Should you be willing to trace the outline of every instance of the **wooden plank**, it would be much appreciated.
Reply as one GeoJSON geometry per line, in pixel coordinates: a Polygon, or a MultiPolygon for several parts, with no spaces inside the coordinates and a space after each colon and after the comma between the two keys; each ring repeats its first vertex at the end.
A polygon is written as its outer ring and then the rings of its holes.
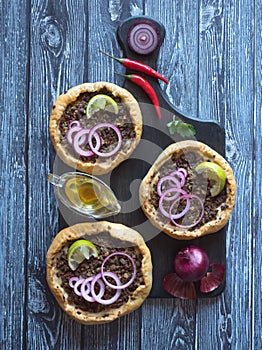
{"type": "Polygon", "coordinates": [[[253,134],[253,54],[254,50],[253,39],[254,28],[253,21],[253,4],[242,1],[231,1],[230,3],[221,1],[200,1],[200,20],[199,63],[201,67],[199,83],[199,115],[206,115],[223,123],[226,130],[226,157],[234,169],[238,187],[236,206],[227,231],[227,280],[225,292],[215,302],[202,300],[198,302],[196,323],[197,327],[196,338],[196,346],[200,349],[209,349],[211,343],[217,349],[233,348],[238,349],[246,349],[251,347],[251,319],[252,263],[252,172],[253,134]]]}
{"type": "MultiPolygon", "coordinates": [[[[101,49],[109,53],[113,53],[117,58],[122,56],[117,42],[116,33],[117,28],[121,20],[131,16],[131,13],[138,14],[142,9],[142,0],[133,1],[130,3],[119,1],[109,1],[107,5],[103,2],[99,0],[88,2],[88,51],[87,80],[90,81],[108,81],[120,84],[121,78],[116,77],[114,72],[122,72],[125,70],[118,63],[99,53],[101,49]]],[[[112,323],[98,326],[84,327],[82,335],[82,346],[84,349],[91,346],[93,350],[112,349],[138,349],[140,342],[140,309],[133,313],[122,318],[112,323]]]]}
{"type": "Polygon", "coordinates": [[[254,168],[253,173],[254,179],[253,202],[253,206],[254,210],[253,215],[253,258],[253,280],[252,303],[252,350],[262,349],[262,301],[261,297],[262,293],[262,251],[261,247],[262,235],[262,208],[261,204],[262,192],[261,169],[262,147],[262,112],[261,108],[262,104],[262,38],[261,34],[262,22],[262,8],[258,1],[255,1],[255,52],[255,65],[254,69],[255,77],[255,99],[254,122],[254,141],[255,145],[254,150],[254,168]]]}
{"type": "Polygon", "coordinates": [[[141,349],[182,349],[188,350],[193,349],[193,347],[195,336],[195,302],[175,299],[148,299],[146,302],[142,311],[142,322],[141,349]]]}
{"type": "MultiPolygon", "coordinates": [[[[170,83],[168,87],[161,84],[162,89],[166,92],[171,102],[178,108],[189,115],[196,116],[198,107],[197,98],[198,74],[198,66],[196,58],[198,53],[198,34],[197,30],[198,26],[198,1],[190,2],[173,1],[165,2],[164,7],[162,1],[148,0],[145,3],[145,14],[159,21],[165,26],[166,32],[166,36],[163,44],[160,50],[158,65],[158,70],[169,79],[170,83]]],[[[142,335],[141,333],[142,344],[141,349],[192,349],[194,343],[195,333],[194,325],[195,319],[195,303],[170,298],[165,300],[157,299],[152,300],[147,300],[142,311],[142,335]]],[[[157,270],[157,265],[153,267],[157,270]]]]}
{"type": "Polygon", "coordinates": [[[72,86],[83,82],[85,69],[86,19],[84,15],[86,10],[84,1],[55,1],[33,1],[31,11],[31,22],[30,87],[30,98],[29,102],[30,114],[28,164],[29,174],[29,216],[28,265],[28,314],[27,349],[34,349],[40,348],[45,349],[51,348],[68,349],[81,349],[81,326],[70,319],[60,308],[49,290],[45,278],[45,256],[48,248],[58,229],[58,212],[53,189],[47,182],[47,174],[52,171],[55,155],[50,141],[48,129],[49,117],[52,106],[57,96],[72,86]]]}
{"type": "Polygon", "coordinates": [[[197,110],[198,104],[197,100],[198,80],[198,64],[197,60],[198,52],[198,31],[198,1],[191,2],[181,1],[167,1],[164,6],[162,1],[145,0],[145,14],[161,22],[164,26],[166,30],[166,36],[160,50],[159,56],[158,69],[163,75],[169,79],[170,83],[167,85],[161,82],[161,87],[175,107],[182,110],[186,114],[193,116],[197,116],[197,110]]]}
{"type": "Polygon", "coordinates": [[[0,93],[1,119],[0,135],[1,139],[0,166],[0,196],[1,200],[0,215],[1,238],[0,243],[0,288],[1,292],[0,305],[0,349],[14,349],[18,347],[23,347],[23,335],[26,294],[26,256],[27,208],[26,195],[27,169],[26,165],[27,129],[28,68],[28,37],[27,8],[22,0],[10,3],[6,2],[1,3],[0,17],[1,21],[1,66],[0,75],[1,89],[0,93]]]}

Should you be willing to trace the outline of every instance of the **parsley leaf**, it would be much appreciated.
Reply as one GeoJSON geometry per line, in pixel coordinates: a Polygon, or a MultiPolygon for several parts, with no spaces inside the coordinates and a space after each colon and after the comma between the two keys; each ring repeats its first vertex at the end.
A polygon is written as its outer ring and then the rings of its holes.
{"type": "Polygon", "coordinates": [[[184,122],[178,119],[175,119],[175,116],[173,116],[173,121],[169,122],[167,125],[168,128],[171,135],[178,134],[183,137],[187,137],[194,136],[196,133],[194,126],[190,124],[184,122]]]}

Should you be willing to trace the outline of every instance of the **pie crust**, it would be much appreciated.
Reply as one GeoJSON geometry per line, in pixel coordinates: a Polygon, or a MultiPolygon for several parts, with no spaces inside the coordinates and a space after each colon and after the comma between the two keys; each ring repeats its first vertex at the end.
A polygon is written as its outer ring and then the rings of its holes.
{"type": "Polygon", "coordinates": [[[64,229],[57,234],[52,243],[47,253],[47,281],[51,291],[55,297],[62,309],[74,319],[84,324],[96,324],[107,323],[112,321],[139,308],[147,297],[151,289],[152,283],[152,265],[150,252],[141,235],[136,231],[124,225],[103,221],[104,222],[81,223],[64,229]],[[57,277],[58,268],[56,263],[62,248],[66,243],[83,238],[87,235],[98,235],[104,231],[108,232],[111,238],[130,242],[130,244],[137,246],[142,256],[141,270],[144,282],[135,290],[126,303],[117,308],[107,307],[106,310],[96,313],[82,310],[68,301],[68,296],[62,286],[62,281],[60,277],[57,277]]]}
{"type": "Polygon", "coordinates": [[[223,228],[228,221],[232,212],[235,203],[236,187],[233,171],[227,161],[219,154],[207,145],[197,141],[187,140],[172,144],[165,149],[159,156],[143,180],[140,186],[139,195],[141,206],[142,209],[153,225],[172,237],[181,240],[190,240],[202,236],[216,232],[223,228]],[[158,180],[156,175],[161,167],[169,160],[170,160],[174,153],[183,153],[185,156],[187,152],[196,152],[201,154],[205,160],[214,162],[221,166],[225,171],[227,180],[226,189],[226,204],[225,202],[226,208],[222,210],[219,206],[218,211],[215,219],[210,221],[195,229],[185,229],[177,227],[168,221],[165,223],[159,220],[159,212],[150,201],[150,195],[152,190],[152,186],[156,184],[158,180]]]}
{"type": "Polygon", "coordinates": [[[95,83],[86,83],[79,85],[73,87],[63,94],[58,97],[53,106],[52,112],[50,117],[49,128],[51,140],[58,155],[62,161],[71,167],[90,174],[99,175],[105,174],[112,170],[125,160],[128,159],[137,146],[141,138],[142,130],[142,117],[140,108],[138,103],[131,93],[115,84],[107,82],[97,82],[95,83]],[[136,135],[134,139],[131,140],[128,149],[124,151],[120,149],[116,156],[108,158],[99,159],[95,162],[82,161],[78,155],[69,152],[68,149],[61,144],[61,138],[62,136],[59,127],[59,123],[68,105],[76,100],[79,96],[81,94],[85,92],[98,92],[103,89],[105,88],[116,97],[121,97],[122,103],[126,105],[129,111],[131,119],[133,123],[136,135]]]}

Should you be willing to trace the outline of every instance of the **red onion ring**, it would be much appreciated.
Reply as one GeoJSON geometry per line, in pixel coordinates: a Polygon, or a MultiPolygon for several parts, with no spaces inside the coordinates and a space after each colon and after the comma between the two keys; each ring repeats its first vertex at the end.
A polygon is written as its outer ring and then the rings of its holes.
{"type": "Polygon", "coordinates": [[[181,228],[185,228],[185,229],[193,227],[197,225],[201,220],[204,214],[204,205],[202,201],[197,195],[191,194],[184,194],[176,199],[172,204],[169,210],[170,215],[170,219],[174,225],[179,227],[181,228]],[[173,218],[171,213],[174,206],[179,200],[183,199],[183,198],[187,199],[191,199],[194,198],[198,200],[200,202],[202,210],[201,209],[201,213],[197,221],[190,225],[183,225],[177,224],[173,218]]]}
{"type": "Polygon", "coordinates": [[[76,282],[80,279],[77,277],[71,277],[69,280],[69,285],[72,289],[73,287],[74,289],[75,283],[76,282]]]}
{"type": "Polygon", "coordinates": [[[184,174],[185,177],[187,177],[188,173],[186,169],[184,168],[178,168],[177,171],[184,174]]]}
{"type": "MultiPolygon", "coordinates": [[[[101,274],[104,281],[107,285],[113,289],[123,289],[129,286],[134,280],[136,276],[136,266],[133,258],[129,255],[125,253],[121,252],[116,252],[107,256],[104,260],[101,267],[101,274]],[[115,256],[116,255],[121,255],[126,257],[131,261],[133,268],[133,273],[131,279],[125,284],[121,284],[121,282],[120,281],[120,285],[113,285],[106,280],[105,275],[108,275],[109,272],[104,272],[104,266],[107,261],[113,256],[115,256]]],[[[112,277],[111,274],[110,277],[112,277]]]]}
{"type": "Polygon", "coordinates": [[[80,287],[84,280],[83,278],[80,279],[78,279],[74,285],[74,289],[73,287],[75,294],[77,294],[78,296],[82,296],[81,292],[77,289],[80,287]]]}
{"type": "MultiPolygon", "coordinates": [[[[178,176],[180,179],[180,187],[183,187],[185,185],[186,181],[186,175],[185,177],[184,173],[180,172],[177,170],[176,170],[172,172],[168,175],[172,177],[178,176]]],[[[169,185],[171,182],[172,181],[169,181],[169,185]]]]}
{"type": "Polygon", "coordinates": [[[77,126],[81,126],[80,122],[77,120],[72,120],[71,122],[70,120],[69,127],[70,128],[77,126]]]}
{"type": "MultiPolygon", "coordinates": [[[[74,134],[83,129],[81,126],[75,126],[71,127],[68,131],[66,135],[67,136],[67,140],[70,145],[74,144],[73,143],[74,134]]],[[[79,143],[79,146],[83,145],[86,141],[86,135],[83,135],[80,139],[78,145],[79,143]]]]}
{"type": "MultiPolygon", "coordinates": [[[[93,150],[84,150],[81,148],[79,147],[81,146],[80,141],[84,134],[85,135],[90,135],[90,129],[83,129],[79,131],[78,131],[73,140],[73,147],[76,153],[80,155],[80,156],[89,157],[93,155],[95,155],[94,154],[93,150]]],[[[98,150],[101,146],[101,140],[98,134],[94,132],[93,133],[92,137],[94,137],[96,141],[96,143],[95,148],[92,144],[92,142],[89,142],[89,137],[88,138],[88,142],[91,149],[91,147],[95,150],[98,150]]],[[[92,138],[90,139],[91,141],[92,139],[92,138]]]]}
{"type": "Polygon", "coordinates": [[[182,195],[186,195],[187,193],[183,189],[179,188],[173,188],[166,190],[162,195],[159,200],[159,209],[160,211],[165,217],[170,218],[170,214],[163,208],[163,201],[165,200],[169,201],[174,200],[178,198],[178,194],[181,193],[182,195]],[[166,195],[173,192],[176,192],[176,196],[166,197],[166,195]]]}
{"type": "MultiPolygon", "coordinates": [[[[112,298],[108,299],[101,299],[100,294],[101,293],[97,294],[96,295],[94,287],[97,282],[99,283],[102,282],[104,286],[104,284],[102,280],[101,281],[102,273],[98,273],[93,279],[91,283],[91,294],[92,296],[95,300],[97,302],[104,305],[109,305],[115,302],[119,297],[121,293],[121,289],[117,289],[115,294],[112,298]]],[[[104,272],[104,276],[109,276],[108,274],[115,280],[118,286],[122,285],[121,284],[121,282],[119,279],[115,274],[107,272],[104,272]]],[[[103,288],[100,288],[100,292],[101,290],[103,288]]]]}
{"type": "MultiPolygon", "coordinates": [[[[81,289],[82,297],[89,302],[95,302],[96,300],[92,293],[91,284],[94,279],[97,276],[93,276],[84,280],[82,284],[81,289]],[[90,291],[92,296],[88,295],[90,294],[90,291]],[[87,288],[84,287],[88,286],[87,287],[87,288]]],[[[102,298],[104,294],[105,290],[105,286],[103,281],[100,279],[98,279],[97,282],[99,284],[100,288],[97,298],[102,298]]]]}
{"type": "MultiPolygon", "coordinates": [[[[180,183],[175,177],[171,176],[165,176],[161,178],[160,179],[157,184],[157,192],[159,196],[162,196],[163,192],[162,194],[162,189],[161,189],[163,182],[168,181],[175,183],[176,187],[179,188],[181,187],[180,183]]],[[[171,200],[173,199],[168,199],[171,200]]]]}
{"type": "Polygon", "coordinates": [[[120,131],[115,125],[108,123],[100,123],[91,128],[88,137],[88,141],[91,151],[97,155],[101,157],[110,157],[117,153],[121,147],[122,141],[122,136],[120,131]],[[93,146],[92,142],[92,138],[95,137],[96,133],[97,130],[101,128],[110,128],[114,130],[117,135],[118,139],[118,142],[114,150],[110,152],[106,153],[99,152],[100,147],[97,147],[98,141],[95,147],[93,146]]]}

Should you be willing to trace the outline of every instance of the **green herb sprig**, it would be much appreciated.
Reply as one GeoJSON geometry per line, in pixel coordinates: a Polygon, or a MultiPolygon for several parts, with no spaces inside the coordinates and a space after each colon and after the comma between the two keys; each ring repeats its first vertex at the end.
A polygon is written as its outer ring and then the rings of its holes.
{"type": "Polygon", "coordinates": [[[194,136],[196,133],[194,126],[188,123],[185,123],[181,120],[176,118],[174,114],[173,119],[171,122],[167,123],[167,126],[171,135],[178,134],[183,137],[187,137],[194,136]]]}

